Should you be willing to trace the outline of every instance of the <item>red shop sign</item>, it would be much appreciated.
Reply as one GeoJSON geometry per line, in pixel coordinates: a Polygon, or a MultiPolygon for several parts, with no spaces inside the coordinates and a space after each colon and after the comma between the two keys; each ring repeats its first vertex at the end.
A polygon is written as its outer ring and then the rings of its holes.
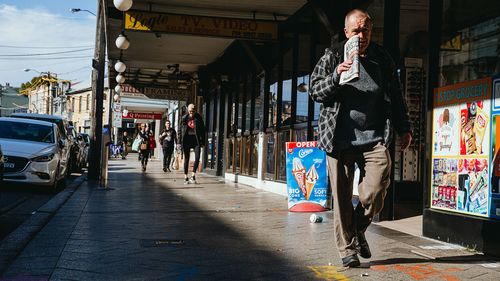
{"type": "Polygon", "coordinates": [[[128,114],[127,115],[123,115],[123,118],[136,119],[148,119],[161,120],[162,118],[162,114],[160,113],[148,113],[132,112],[128,112],[128,114]]]}

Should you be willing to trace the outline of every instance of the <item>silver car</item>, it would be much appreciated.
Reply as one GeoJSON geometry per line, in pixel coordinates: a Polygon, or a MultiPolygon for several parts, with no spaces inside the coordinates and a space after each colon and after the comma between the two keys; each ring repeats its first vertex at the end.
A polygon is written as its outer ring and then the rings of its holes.
{"type": "Polygon", "coordinates": [[[64,181],[65,174],[68,167],[68,162],[64,156],[67,151],[67,143],[62,138],[57,125],[49,122],[43,121],[16,118],[0,117],[0,143],[3,152],[4,168],[4,177],[2,185],[11,182],[29,183],[48,186],[55,188],[64,181]]]}

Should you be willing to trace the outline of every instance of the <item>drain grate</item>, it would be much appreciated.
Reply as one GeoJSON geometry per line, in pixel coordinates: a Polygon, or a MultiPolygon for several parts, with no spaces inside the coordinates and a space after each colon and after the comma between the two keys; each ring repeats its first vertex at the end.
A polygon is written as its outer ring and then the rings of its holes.
{"type": "Polygon", "coordinates": [[[174,239],[144,239],[140,240],[140,246],[145,248],[158,247],[175,247],[182,246],[186,244],[186,240],[174,239]]]}

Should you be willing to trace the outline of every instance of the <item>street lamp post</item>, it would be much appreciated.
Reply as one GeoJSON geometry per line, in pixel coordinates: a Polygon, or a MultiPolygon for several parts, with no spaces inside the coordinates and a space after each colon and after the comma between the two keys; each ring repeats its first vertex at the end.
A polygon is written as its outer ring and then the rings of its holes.
{"type": "Polygon", "coordinates": [[[95,16],[97,15],[92,12],[86,9],[75,8],[71,8],[70,11],[73,13],[75,13],[83,11],[87,12],[93,15],[94,16],[95,16]]]}

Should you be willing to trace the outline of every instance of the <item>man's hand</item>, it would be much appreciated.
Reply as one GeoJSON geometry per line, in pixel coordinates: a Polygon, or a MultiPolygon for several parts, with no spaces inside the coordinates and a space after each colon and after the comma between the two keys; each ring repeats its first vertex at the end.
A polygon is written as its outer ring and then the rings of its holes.
{"type": "Polygon", "coordinates": [[[412,136],[410,132],[407,132],[401,136],[401,150],[406,150],[410,145],[412,140],[412,136]]]}
{"type": "Polygon", "coordinates": [[[351,68],[352,62],[352,60],[347,60],[337,66],[336,70],[338,75],[340,75],[342,72],[347,71],[351,68]]]}

